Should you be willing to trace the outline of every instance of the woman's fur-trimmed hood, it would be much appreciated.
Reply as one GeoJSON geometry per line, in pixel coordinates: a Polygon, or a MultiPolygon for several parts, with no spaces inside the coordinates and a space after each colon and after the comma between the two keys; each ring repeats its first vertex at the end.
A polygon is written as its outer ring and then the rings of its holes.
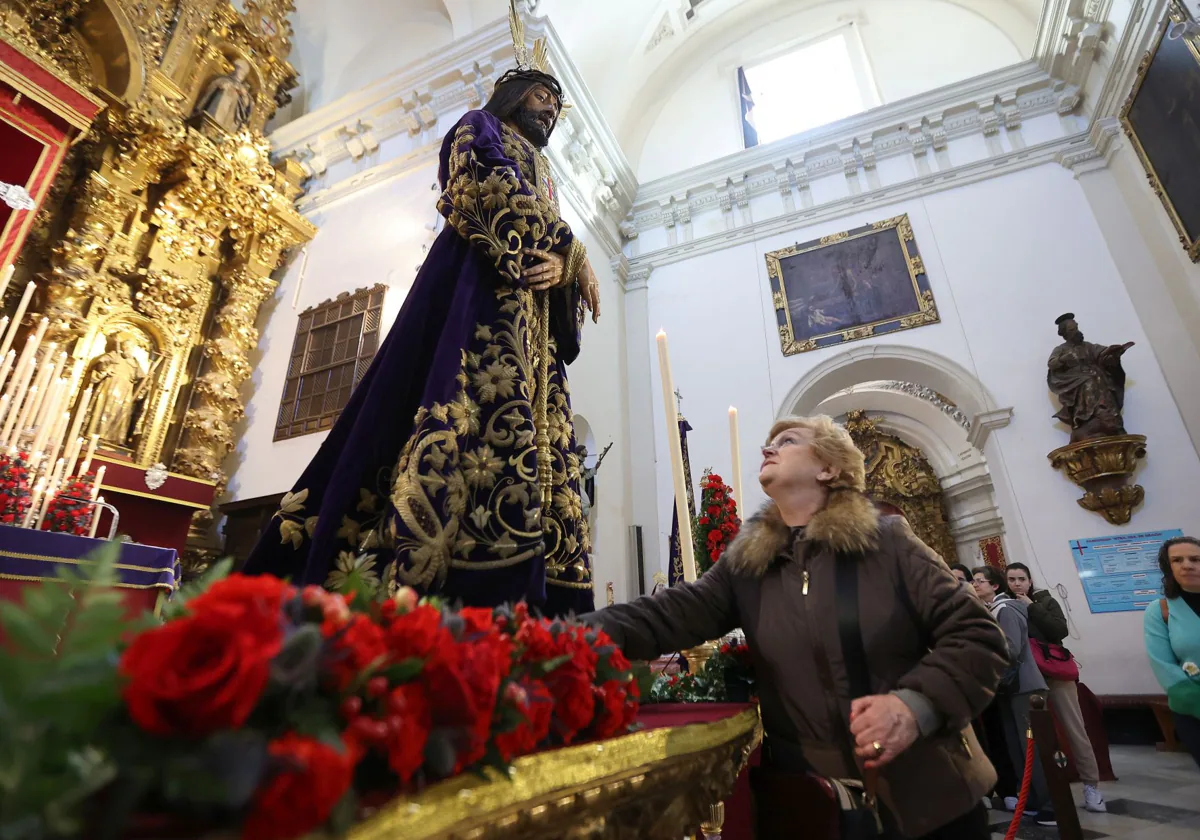
{"type": "MultiPolygon", "coordinates": [[[[841,489],[832,491],[825,507],[814,516],[805,529],[806,540],[828,545],[834,552],[859,553],[874,549],[878,546],[879,515],[875,506],[866,496],[856,490],[841,489]]],[[[761,578],[774,560],[790,548],[791,528],[784,522],[776,505],[769,501],[757,514],[745,522],[723,559],[735,574],[761,578]]]]}

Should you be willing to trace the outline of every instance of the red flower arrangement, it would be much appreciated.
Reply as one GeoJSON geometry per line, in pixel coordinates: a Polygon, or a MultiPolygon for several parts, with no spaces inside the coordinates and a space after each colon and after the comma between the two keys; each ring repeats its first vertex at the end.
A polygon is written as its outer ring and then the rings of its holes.
{"type": "Polygon", "coordinates": [[[85,477],[75,477],[66,481],[48,504],[41,530],[70,533],[79,536],[87,536],[91,523],[91,506],[86,500],[91,498],[95,475],[90,473],[85,477]]]}
{"type": "MultiPolygon", "coordinates": [[[[154,775],[162,783],[147,795],[158,803],[187,795],[190,786],[173,777],[170,757],[184,751],[197,756],[219,755],[256,778],[223,803],[247,840],[285,840],[325,827],[340,831],[352,819],[361,799],[376,803],[402,791],[474,768],[507,766],[514,758],[549,746],[617,735],[630,729],[636,716],[638,691],[629,663],[603,632],[575,622],[532,618],[526,607],[448,610],[405,589],[382,602],[361,594],[344,595],[309,586],[299,590],[273,577],[233,575],[190,600],[165,623],[134,636],[118,660],[124,712],[146,747],[142,761],[164,762],[154,775]]],[[[175,800],[180,809],[200,803],[175,800]]]]}
{"type": "Polygon", "coordinates": [[[31,490],[29,482],[29,454],[22,451],[14,455],[0,454],[0,524],[21,525],[31,503],[31,490]]]}
{"type": "Polygon", "coordinates": [[[697,547],[696,556],[698,572],[702,574],[716,563],[737,534],[741,523],[730,487],[724,483],[721,477],[706,469],[702,478],[701,491],[700,514],[697,518],[694,533],[694,541],[697,547]]]}

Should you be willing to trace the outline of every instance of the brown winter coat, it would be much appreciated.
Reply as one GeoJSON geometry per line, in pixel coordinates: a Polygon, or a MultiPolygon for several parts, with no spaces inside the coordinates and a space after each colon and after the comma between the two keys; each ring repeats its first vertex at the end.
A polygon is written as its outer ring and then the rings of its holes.
{"type": "Polygon", "coordinates": [[[993,786],[996,774],[975,739],[969,722],[989,704],[1007,661],[1005,638],[985,607],[959,584],[938,556],[913,534],[902,517],[880,517],[867,497],[850,490],[836,490],[825,507],[795,540],[773,504],[748,521],[721,561],[699,579],[586,617],[606,630],[631,658],[648,660],[744,629],[752,651],[766,736],[801,743],[808,760],[820,774],[838,777],[859,776],[848,757],[849,681],[843,663],[836,616],[834,567],[838,551],[858,561],[861,628],[874,692],[896,692],[916,713],[922,736],[881,773],[880,794],[907,837],[920,837],[970,811],[993,786]],[[837,715],[821,687],[814,652],[814,635],[824,644],[837,690],[837,715]],[[907,587],[911,608],[898,596],[901,584],[907,587]],[[923,647],[914,611],[930,647],[923,647]]]}

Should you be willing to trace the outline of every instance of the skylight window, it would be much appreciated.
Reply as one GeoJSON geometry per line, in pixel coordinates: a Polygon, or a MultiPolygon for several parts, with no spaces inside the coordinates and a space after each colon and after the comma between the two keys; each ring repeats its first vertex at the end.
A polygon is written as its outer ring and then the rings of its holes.
{"type": "Polygon", "coordinates": [[[743,126],[747,147],[791,136],[861,112],[877,103],[861,46],[847,27],[836,33],[766,61],[742,68],[738,78],[742,97],[743,126]]]}

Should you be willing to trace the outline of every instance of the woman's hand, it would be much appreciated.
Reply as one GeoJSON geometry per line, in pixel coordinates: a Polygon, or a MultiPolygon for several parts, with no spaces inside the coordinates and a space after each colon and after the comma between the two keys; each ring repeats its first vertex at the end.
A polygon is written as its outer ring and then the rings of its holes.
{"type": "Polygon", "coordinates": [[[586,258],[579,272],[578,282],[580,294],[587,309],[591,311],[593,322],[597,324],[600,314],[599,283],[590,263],[586,258]]]}
{"type": "Polygon", "coordinates": [[[564,276],[565,258],[555,253],[538,249],[522,249],[522,255],[534,257],[539,261],[523,270],[522,276],[530,290],[541,291],[564,285],[566,280],[564,276]]]}
{"type": "Polygon", "coordinates": [[[887,694],[859,698],[852,701],[850,729],[856,743],[856,755],[863,760],[866,768],[873,769],[886,766],[915,742],[919,735],[917,720],[910,708],[897,695],[887,694]]]}
{"type": "Polygon", "coordinates": [[[1026,595],[1019,595],[1015,598],[1027,605],[1032,605],[1033,603],[1031,599],[1026,595]]]}

